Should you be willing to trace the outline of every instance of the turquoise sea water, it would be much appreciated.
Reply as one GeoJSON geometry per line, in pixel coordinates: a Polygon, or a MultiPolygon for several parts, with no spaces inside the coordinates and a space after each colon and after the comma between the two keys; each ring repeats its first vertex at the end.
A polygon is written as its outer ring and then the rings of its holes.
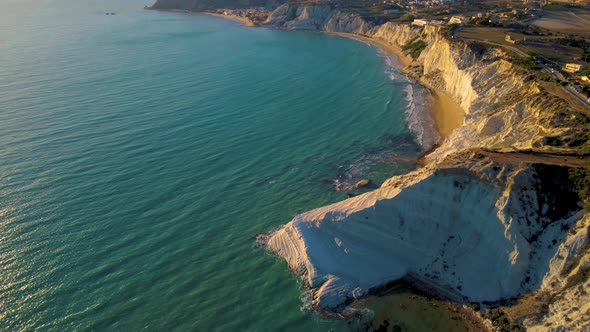
{"type": "Polygon", "coordinates": [[[325,331],[346,329],[346,322],[326,319],[305,308],[300,284],[284,263],[255,246],[253,237],[288,222],[295,214],[346,198],[348,184],[366,177],[378,183],[411,167],[399,162],[399,156],[416,156],[418,152],[405,122],[407,82],[393,80],[385,57],[379,55],[375,48],[353,40],[316,33],[278,31],[242,27],[239,23],[210,16],[143,11],[144,0],[114,1],[68,0],[3,0],[0,25],[0,330],[155,330],[325,331]]]}

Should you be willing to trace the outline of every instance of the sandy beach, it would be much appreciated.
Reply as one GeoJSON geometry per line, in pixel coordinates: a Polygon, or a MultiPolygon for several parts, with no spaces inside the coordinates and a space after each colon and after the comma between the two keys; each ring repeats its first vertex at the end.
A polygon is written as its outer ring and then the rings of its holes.
{"type": "Polygon", "coordinates": [[[246,27],[253,27],[255,26],[253,22],[249,19],[244,17],[232,15],[226,15],[214,13],[205,12],[205,14],[234,20],[242,22],[246,27]]]}
{"type": "Polygon", "coordinates": [[[462,126],[464,122],[465,113],[461,106],[454,101],[446,94],[438,90],[431,90],[433,99],[431,114],[435,122],[438,132],[443,139],[447,136],[452,133],[452,131],[462,126]]]}
{"type": "Polygon", "coordinates": [[[326,33],[345,37],[365,41],[377,45],[396,57],[404,68],[412,63],[412,58],[408,55],[404,55],[401,49],[384,41],[377,39],[364,36],[356,34],[349,33],[331,32],[326,32],[326,33]]]}

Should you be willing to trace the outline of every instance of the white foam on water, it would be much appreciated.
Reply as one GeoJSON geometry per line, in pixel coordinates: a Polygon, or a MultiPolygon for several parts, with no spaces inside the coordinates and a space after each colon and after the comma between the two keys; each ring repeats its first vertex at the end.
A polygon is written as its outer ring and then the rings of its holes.
{"type": "Polygon", "coordinates": [[[428,102],[429,96],[428,90],[424,89],[423,87],[412,84],[409,78],[400,72],[402,65],[396,57],[377,45],[375,45],[378,49],[378,55],[384,58],[385,62],[385,73],[392,81],[396,80],[409,83],[403,88],[406,93],[406,100],[408,104],[406,111],[406,117],[409,129],[416,135],[417,141],[424,151],[428,151],[436,144],[440,141],[440,137],[436,129],[434,121],[430,115],[429,111],[432,105],[428,102]]]}
{"type": "Polygon", "coordinates": [[[440,141],[440,136],[436,130],[434,121],[430,115],[429,110],[431,106],[428,100],[429,91],[423,88],[415,89],[412,83],[408,83],[404,89],[406,93],[406,100],[408,103],[406,110],[406,116],[408,127],[416,136],[417,141],[423,150],[427,151],[440,141]]]}
{"type": "Polygon", "coordinates": [[[391,55],[387,51],[380,47],[376,46],[378,49],[378,55],[384,58],[386,66],[385,69],[385,73],[391,81],[395,80],[399,77],[403,77],[399,72],[401,65],[395,56],[391,55]]]}

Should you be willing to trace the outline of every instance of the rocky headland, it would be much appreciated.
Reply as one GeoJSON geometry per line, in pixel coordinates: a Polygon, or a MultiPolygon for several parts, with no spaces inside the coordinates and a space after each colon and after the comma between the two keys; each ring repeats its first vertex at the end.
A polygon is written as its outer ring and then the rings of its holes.
{"type": "MultiPolygon", "coordinates": [[[[328,4],[294,4],[286,3],[271,12],[258,24],[283,29],[295,29],[352,34],[384,43],[411,57],[405,68],[407,75],[429,88],[443,93],[461,106],[466,116],[463,125],[449,134],[422,158],[422,167],[408,174],[391,178],[373,191],[299,215],[279,229],[258,239],[270,250],[281,257],[312,291],[313,307],[326,313],[341,313],[354,301],[392,281],[404,279],[457,303],[480,303],[494,309],[486,314],[502,329],[504,320],[535,332],[561,328],[574,331],[590,330],[590,215],[587,211],[590,188],[590,141],[590,110],[546,91],[536,82],[534,73],[512,62],[506,51],[481,44],[454,41],[443,28],[429,25],[422,27],[391,23],[377,24],[328,4]]],[[[171,0],[157,0],[159,6],[171,0]]]]}

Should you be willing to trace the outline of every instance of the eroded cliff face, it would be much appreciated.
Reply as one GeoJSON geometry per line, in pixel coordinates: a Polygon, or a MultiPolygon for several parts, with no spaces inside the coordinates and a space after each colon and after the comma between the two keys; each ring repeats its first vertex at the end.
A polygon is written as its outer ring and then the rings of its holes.
{"type": "Polygon", "coordinates": [[[314,291],[313,303],[319,308],[328,311],[340,311],[347,304],[386,282],[410,276],[428,281],[456,294],[458,299],[466,297],[473,301],[492,301],[514,297],[539,288],[561,243],[567,239],[566,229],[573,227],[581,217],[575,204],[556,211],[551,204],[556,200],[555,193],[545,193],[539,190],[550,178],[535,166],[517,163],[498,163],[488,158],[475,155],[455,156],[440,164],[428,166],[410,174],[392,178],[375,191],[296,216],[290,223],[273,234],[268,241],[268,248],[286,260],[289,265],[314,291]]]}
{"type": "Polygon", "coordinates": [[[539,294],[548,298],[545,309],[535,313],[530,317],[524,317],[522,323],[529,331],[546,331],[548,327],[561,327],[567,331],[590,331],[590,215],[578,222],[576,227],[570,230],[567,239],[561,245],[549,264],[549,271],[543,280],[539,294]]]}
{"type": "Polygon", "coordinates": [[[441,160],[451,153],[475,147],[504,151],[525,150],[570,153],[589,147],[588,134],[585,126],[590,120],[586,112],[574,109],[565,101],[544,91],[531,79],[530,74],[509,62],[509,58],[502,50],[486,47],[479,44],[450,41],[437,27],[431,26],[420,28],[405,26],[399,26],[389,23],[372,29],[369,34],[374,37],[400,47],[416,40],[424,40],[428,45],[412,65],[410,74],[426,86],[443,91],[455,100],[466,112],[465,126],[454,132],[434,153],[427,157],[434,160],[441,160]]]}
{"type": "Polygon", "coordinates": [[[454,133],[433,153],[428,158],[438,160],[453,152],[476,147],[502,151],[527,150],[566,153],[572,153],[588,147],[588,136],[585,124],[590,120],[587,113],[571,108],[567,102],[542,90],[532,79],[529,73],[509,62],[506,54],[498,49],[488,48],[478,44],[454,43],[443,37],[437,27],[426,27],[424,31],[426,35],[425,40],[429,44],[415,63],[421,67],[415,70],[421,81],[427,85],[444,91],[463,107],[466,112],[465,125],[454,133]]]}
{"type": "Polygon", "coordinates": [[[512,298],[535,292],[549,293],[552,300],[548,310],[522,323],[532,329],[547,325],[567,327],[589,326],[588,281],[571,281],[590,270],[590,252],[587,248],[589,223],[568,178],[568,168],[538,164],[522,159],[499,160],[473,152],[485,149],[502,152],[521,151],[572,153],[589,147],[589,134],[585,127],[590,120],[586,112],[572,108],[568,102],[547,93],[534,82],[527,71],[512,64],[504,51],[478,44],[450,41],[437,26],[415,27],[390,23],[374,26],[355,14],[342,12],[329,6],[284,5],[269,17],[266,24],[285,29],[308,29],[352,33],[375,38],[400,48],[416,41],[423,41],[427,45],[409,67],[408,74],[426,86],[445,92],[466,111],[465,125],[456,130],[426,157],[431,163],[415,172],[388,180],[377,190],[296,216],[292,221],[265,239],[269,249],[284,259],[312,290],[314,306],[330,312],[340,311],[353,300],[390,281],[410,277],[435,285],[457,299],[472,301],[492,301],[512,298]],[[578,310],[574,322],[562,319],[563,313],[578,310]]]}
{"type": "Polygon", "coordinates": [[[370,30],[373,25],[355,14],[343,12],[334,8],[330,5],[307,5],[291,4],[287,3],[278,8],[270,14],[265,23],[276,28],[304,30],[315,30],[333,32],[341,32],[363,34],[370,30]]]}

